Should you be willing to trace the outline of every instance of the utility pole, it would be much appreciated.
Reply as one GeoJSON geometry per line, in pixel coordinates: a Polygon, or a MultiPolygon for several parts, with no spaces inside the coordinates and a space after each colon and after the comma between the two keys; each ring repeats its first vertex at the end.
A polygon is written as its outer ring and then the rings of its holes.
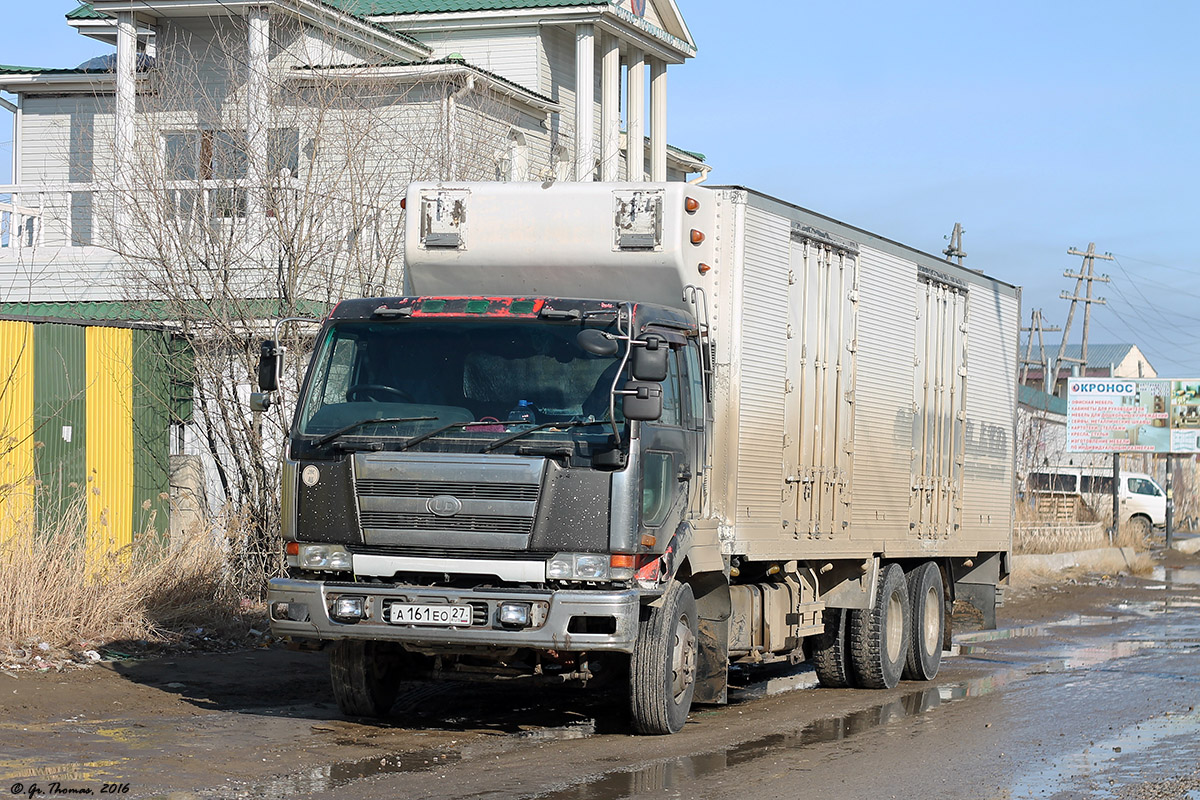
{"type": "Polygon", "coordinates": [[[1087,251],[1082,252],[1070,247],[1068,254],[1083,257],[1083,263],[1079,273],[1064,271],[1064,277],[1077,279],[1074,293],[1061,292],[1060,298],[1071,300],[1071,304],[1058,353],[1051,370],[1046,373],[1045,391],[1049,394],[1053,394],[1056,383],[1059,364],[1063,362],[1073,362],[1085,370],[1087,362],[1087,350],[1090,322],[1090,308],[1093,303],[1105,305],[1105,298],[1094,298],[1092,294],[1093,282],[1109,283],[1108,275],[1094,275],[1094,260],[1098,258],[1109,261],[1115,260],[1111,254],[1096,255],[1094,242],[1089,244],[1087,251]],[[1084,321],[1080,358],[1065,357],[1065,353],[1077,304],[1084,303],[1084,321]],[[1080,292],[1086,280],[1086,294],[1081,297],[1080,292]]]}
{"type": "Polygon", "coordinates": [[[964,231],[960,223],[956,222],[950,237],[950,245],[943,250],[947,261],[957,259],[957,265],[962,266],[963,260],[967,254],[962,248],[962,236],[964,231]]]}
{"type": "Polygon", "coordinates": [[[1035,365],[1040,366],[1043,371],[1043,380],[1050,369],[1043,338],[1043,333],[1050,332],[1059,332],[1061,328],[1054,326],[1046,326],[1040,309],[1034,309],[1031,314],[1031,322],[1028,328],[1021,328],[1021,332],[1029,332],[1024,360],[1022,358],[1019,385],[1025,385],[1028,375],[1029,367],[1035,365]],[[1036,332],[1039,352],[1039,359],[1032,359],[1033,343],[1033,337],[1036,332]]]}

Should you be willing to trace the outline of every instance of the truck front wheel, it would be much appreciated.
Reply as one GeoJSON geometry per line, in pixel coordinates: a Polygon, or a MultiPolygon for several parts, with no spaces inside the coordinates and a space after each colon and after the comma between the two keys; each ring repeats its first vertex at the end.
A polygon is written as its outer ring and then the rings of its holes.
{"type": "Polygon", "coordinates": [[[638,637],[630,663],[630,697],[632,722],[638,733],[658,735],[679,732],[686,722],[695,688],[697,659],[697,607],[692,589],[687,584],[672,582],[659,605],[645,608],[639,626],[638,637]]]}
{"type": "Polygon", "coordinates": [[[904,573],[898,564],[889,564],[880,569],[874,605],[870,608],[851,610],[849,628],[851,663],[856,684],[864,688],[894,688],[899,682],[909,650],[909,595],[904,573]]]}
{"type": "Polygon", "coordinates": [[[398,659],[396,654],[387,652],[376,642],[356,640],[342,640],[334,643],[329,652],[331,681],[335,698],[341,711],[348,716],[379,718],[388,714],[397,697],[398,689],[398,659]]]}

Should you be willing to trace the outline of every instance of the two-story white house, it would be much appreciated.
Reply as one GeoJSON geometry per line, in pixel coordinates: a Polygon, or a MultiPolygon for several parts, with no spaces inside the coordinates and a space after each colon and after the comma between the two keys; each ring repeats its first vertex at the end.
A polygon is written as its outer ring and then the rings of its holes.
{"type": "Polygon", "coordinates": [[[63,316],[88,316],[87,304],[203,292],[216,263],[256,263],[271,275],[239,278],[241,296],[269,297],[290,291],[322,301],[366,293],[397,293],[401,278],[396,237],[404,188],[411,179],[586,180],[668,180],[708,173],[702,157],[667,145],[667,72],[697,53],[675,1],[487,0],[94,0],[66,14],[66,23],[80,34],[115,45],[114,55],[79,65],[0,66],[0,89],[13,123],[13,183],[0,192],[0,301],[10,311],[25,303],[62,303],[63,316]],[[188,272],[186,288],[155,271],[188,272]]]}

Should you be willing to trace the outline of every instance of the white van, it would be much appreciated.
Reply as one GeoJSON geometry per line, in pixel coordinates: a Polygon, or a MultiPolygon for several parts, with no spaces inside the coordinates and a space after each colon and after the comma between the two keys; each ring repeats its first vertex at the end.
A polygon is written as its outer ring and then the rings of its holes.
{"type": "MultiPolygon", "coordinates": [[[[1082,496],[1093,509],[1100,510],[1108,507],[1105,503],[1111,503],[1112,485],[1112,474],[1099,474],[1094,470],[1069,468],[1047,468],[1029,473],[1026,480],[1027,491],[1037,494],[1061,494],[1082,496]]],[[[1164,526],[1166,519],[1166,493],[1151,476],[1143,473],[1121,472],[1120,480],[1121,523],[1148,534],[1152,527],[1164,526]]]]}

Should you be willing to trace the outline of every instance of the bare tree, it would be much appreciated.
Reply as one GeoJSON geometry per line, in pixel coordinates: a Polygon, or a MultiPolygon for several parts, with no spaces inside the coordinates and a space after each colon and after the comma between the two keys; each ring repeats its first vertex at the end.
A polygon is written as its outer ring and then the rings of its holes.
{"type": "MultiPolygon", "coordinates": [[[[256,418],[245,409],[261,339],[275,318],[320,316],[336,301],[347,296],[399,294],[402,286],[403,218],[400,202],[408,183],[416,179],[491,179],[511,177],[515,129],[537,130],[537,121],[461,64],[386,65],[365,63],[333,66],[298,63],[271,70],[267,159],[255,162],[245,84],[244,29],[231,28],[204,41],[178,33],[165,34],[139,97],[131,185],[117,186],[112,175],[95,176],[117,190],[92,194],[96,243],[118,253],[126,265],[125,292],[130,301],[155,301],[193,343],[196,439],[218,487],[213,499],[242,524],[246,588],[281,569],[277,544],[278,462],[287,422],[282,409],[256,418]]],[[[307,344],[294,332],[287,341],[293,354],[304,356],[307,344]]]]}

